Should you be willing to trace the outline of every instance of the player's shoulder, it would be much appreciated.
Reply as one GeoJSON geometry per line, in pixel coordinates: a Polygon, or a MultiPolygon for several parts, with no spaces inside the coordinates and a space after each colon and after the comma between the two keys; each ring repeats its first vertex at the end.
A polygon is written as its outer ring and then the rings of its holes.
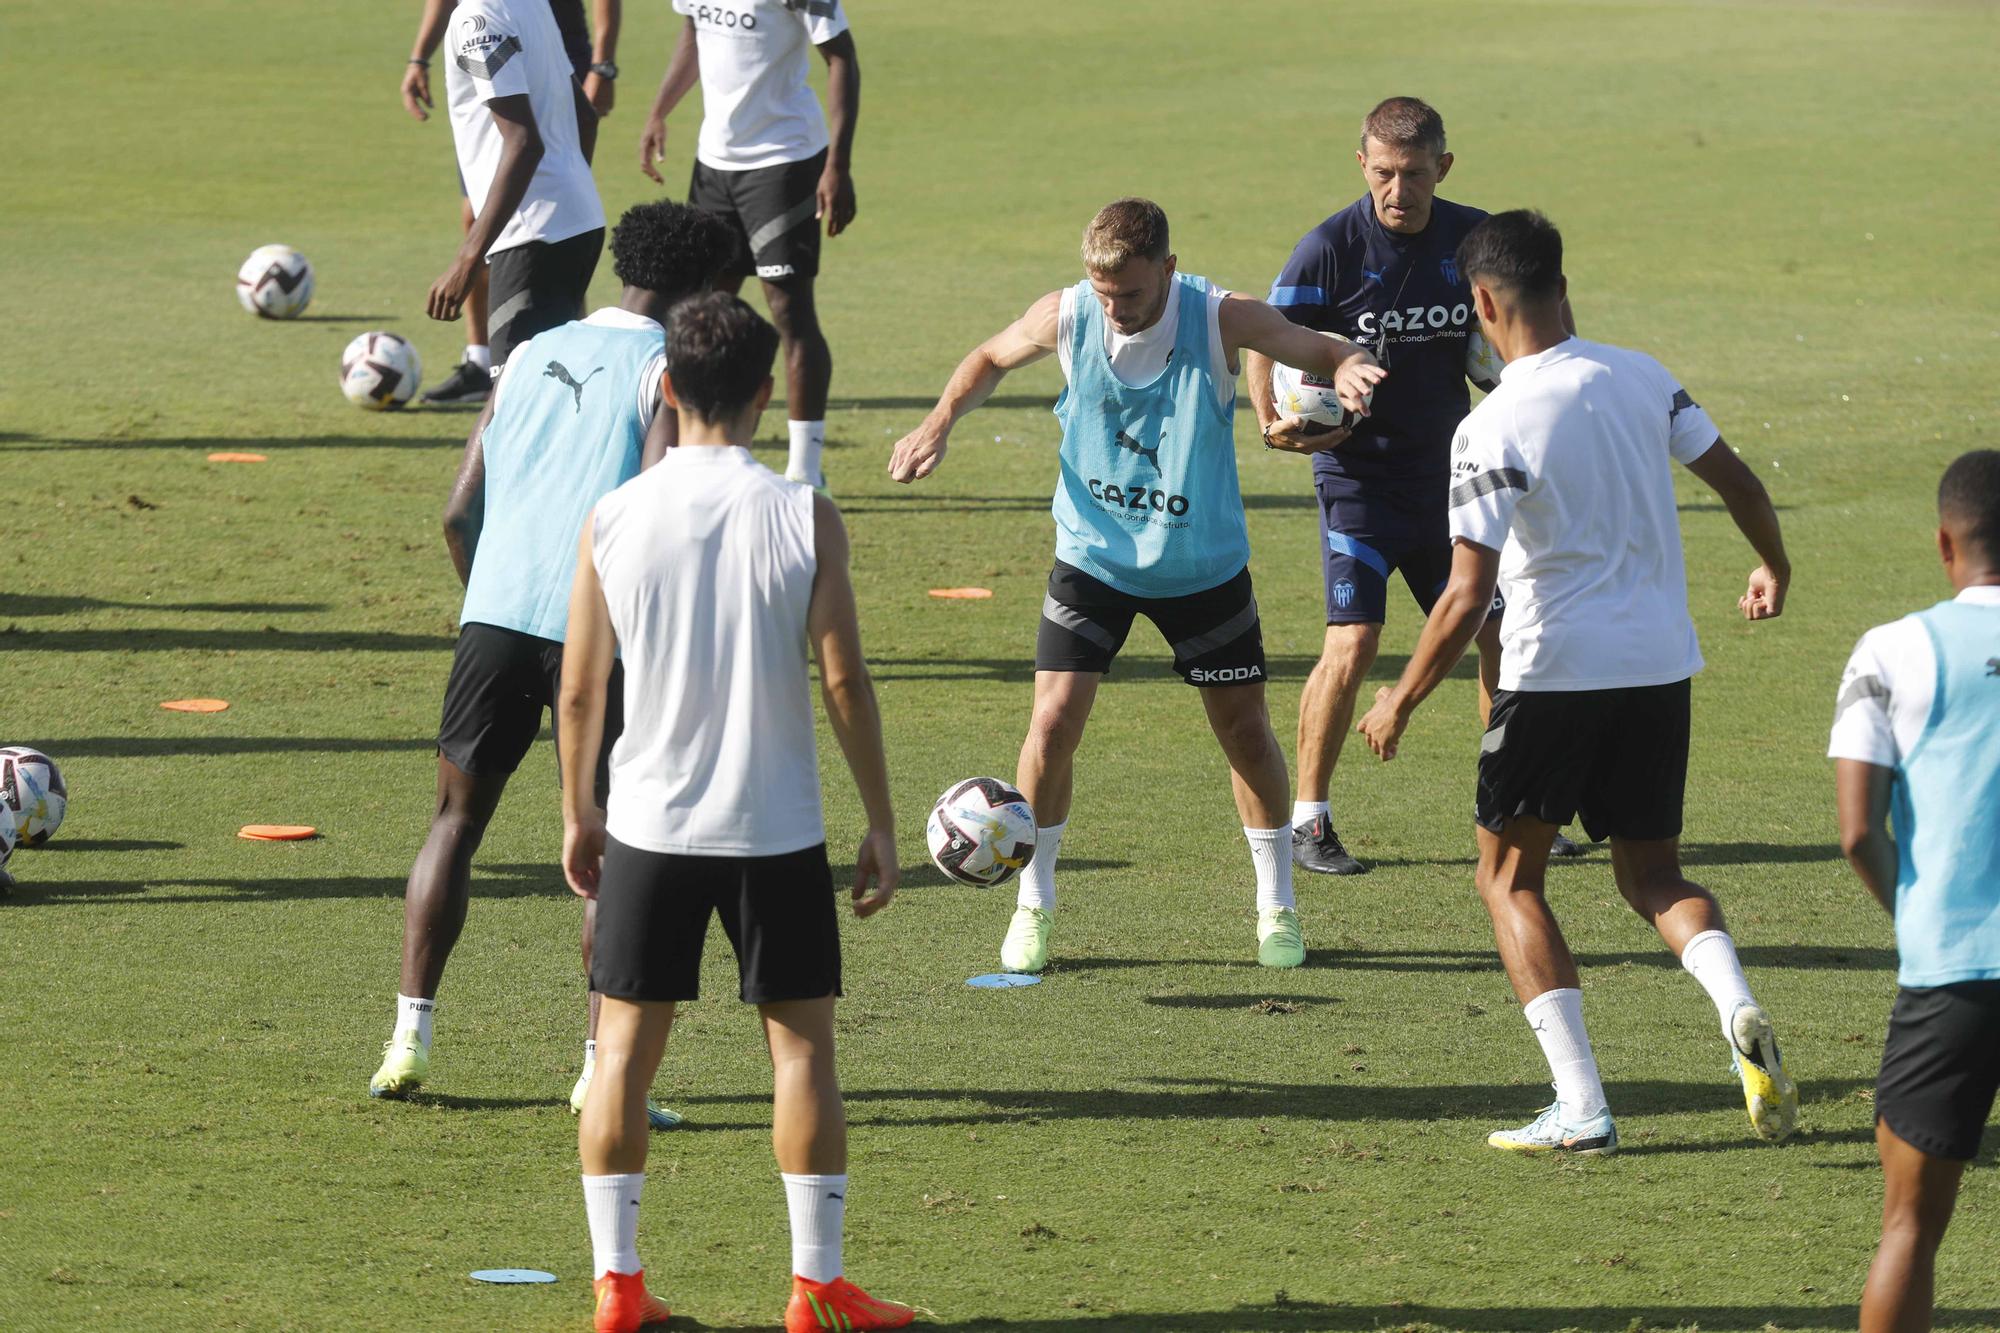
{"type": "Polygon", "coordinates": [[[1504,381],[1462,417],[1454,433],[1453,452],[1455,457],[1477,450],[1484,452],[1504,448],[1510,442],[1514,417],[1508,383],[1504,381]]]}
{"type": "Polygon", "coordinates": [[[1324,219],[1306,234],[1300,243],[1301,247],[1311,245],[1324,249],[1337,251],[1343,248],[1365,244],[1365,238],[1372,216],[1372,196],[1365,194],[1324,219]]]}
{"type": "Polygon", "coordinates": [[[1433,223],[1441,223],[1445,234],[1454,241],[1461,238],[1489,215],[1485,210],[1439,197],[1433,199],[1433,223]]]}
{"type": "Polygon", "coordinates": [[[1928,673],[1936,670],[1929,632],[1919,612],[1912,612],[1897,619],[1871,627],[1860,636],[1850,656],[1843,680],[1872,674],[1893,689],[1899,678],[1907,681],[1913,673],[1928,673]]]}

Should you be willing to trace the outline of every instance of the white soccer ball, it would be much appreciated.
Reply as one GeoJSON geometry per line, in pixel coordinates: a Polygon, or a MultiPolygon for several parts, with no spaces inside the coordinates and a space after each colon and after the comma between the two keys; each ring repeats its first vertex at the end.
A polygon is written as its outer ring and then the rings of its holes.
{"type": "Polygon", "coordinates": [[[962,883],[988,887],[1004,883],[1031,861],[1036,845],[1036,824],[1032,809],[1020,791],[997,778],[967,778],[951,787],[937,800],[926,823],[927,842],[932,860],[945,875],[962,883]]]}
{"type": "Polygon", "coordinates": [[[421,383],[421,362],[418,352],[409,342],[396,334],[378,331],[359,335],[348,344],[341,358],[341,389],[350,402],[368,410],[387,410],[401,408],[414,396],[421,383]]]}
{"type": "MultiPolygon", "coordinates": [[[[12,810],[0,801],[0,870],[4,870],[17,844],[18,836],[16,819],[12,810]]],[[[0,890],[4,890],[7,880],[4,874],[0,874],[0,890]]]]}
{"type": "Polygon", "coordinates": [[[1490,392],[1499,382],[1505,363],[1497,352],[1479,329],[1475,328],[1469,333],[1466,357],[1466,375],[1473,383],[1490,392]]]}
{"type": "Polygon", "coordinates": [[[310,303],[314,289],[314,274],[310,262],[298,251],[283,245],[265,245],[252,252],[239,269],[236,281],[236,291],[240,302],[247,311],[261,317],[276,319],[291,319],[304,311],[310,303]]]}
{"type": "Polygon", "coordinates": [[[1281,414],[1301,418],[1310,423],[1327,427],[1350,429],[1361,419],[1342,405],[1335,391],[1333,377],[1301,370],[1274,362],[1272,372],[1273,404],[1281,414]]]}
{"type": "Polygon", "coordinates": [[[8,811],[14,822],[19,846],[34,848],[45,844],[61,825],[66,811],[67,786],[57,766],[45,754],[27,747],[0,748],[0,806],[8,811]]]}
{"type": "Polygon", "coordinates": [[[58,767],[47,755],[28,747],[0,747],[0,803],[15,819],[18,845],[30,848],[42,846],[57,832],[65,816],[67,804],[67,784],[58,767]]]}

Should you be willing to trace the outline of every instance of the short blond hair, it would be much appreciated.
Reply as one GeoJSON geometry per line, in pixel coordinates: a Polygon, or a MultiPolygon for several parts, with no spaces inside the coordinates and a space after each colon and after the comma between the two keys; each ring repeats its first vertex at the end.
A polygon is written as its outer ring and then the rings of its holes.
{"type": "Polygon", "coordinates": [[[1117,273],[1135,256],[1163,262],[1170,252],[1168,221],[1163,209],[1152,201],[1136,197],[1127,197],[1112,202],[1099,211],[1084,230],[1081,251],[1084,268],[1091,273],[1117,273]]]}

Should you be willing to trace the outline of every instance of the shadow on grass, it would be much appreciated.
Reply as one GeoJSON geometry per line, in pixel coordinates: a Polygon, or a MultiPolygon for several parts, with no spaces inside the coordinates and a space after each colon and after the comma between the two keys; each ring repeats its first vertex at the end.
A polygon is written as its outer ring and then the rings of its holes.
{"type": "MultiPolygon", "coordinates": [[[[1031,652],[1005,658],[945,658],[870,657],[873,678],[887,681],[985,681],[1007,683],[1032,683],[1036,674],[1031,652]]],[[[1107,680],[1154,680],[1181,683],[1181,676],[1175,671],[1162,643],[1148,643],[1135,625],[1136,643],[1128,640],[1128,649],[1114,663],[1107,680]]],[[[1265,666],[1272,680],[1303,680],[1320,659],[1311,654],[1267,654],[1265,666]]],[[[1370,678],[1395,679],[1409,660],[1404,654],[1383,654],[1378,657],[1370,678]]],[[[1477,679],[1477,660],[1469,654],[1456,664],[1449,675],[1455,680],[1477,679]]],[[[1025,638],[1035,623],[1024,614],[1017,621],[1025,638]]]]}
{"type": "MultiPolygon", "coordinates": [[[[1498,954],[1490,950],[1417,949],[1409,950],[1349,950],[1327,949],[1308,952],[1308,963],[1338,969],[1432,972],[1483,972],[1499,970],[1498,954]]],[[[1738,956],[1747,969],[1860,970],[1894,968],[1898,960],[1894,948],[1867,946],[1769,945],[1738,945],[1738,956]]],[[[1680,961],[1664,948],[1621,952],[1575,952],[1575,960],[1582,967],[1605,967],[1629,964],[1680,970],[1680,961]]]]}
{"type": "Polygon", "coordinates": [[[140,758],[288,753],[368,753],[435,750],[437,741],[430,735],[389,738],[343,737],[224,737],[204,736],[168,737],[83,737],[34,742],[35,747],[64,760],[75,758],[140,758]]]}
{"type": "Polygon", "coordinates": [[[1294,995],[1263,993],[1229,993],[1224,994],[1158,995],[1144,997],[1144,1004],[1167,1008],[1224,1011],[1239,1011],[1272,1017],[1282,1017],[1311,1008],[1341,1002],[1337,997],[1314,995],[1294,995]]]}
{"type": "Polygon", "coordinates": [[[60,615],[98,609],[127,609],[184,613],[283,614],[322,612],[329,609],[328,604],[297,602],[203,602],[181,603],[150,601],[123,601],[84,596],[20,594],[0,592],[0,617],[26,617],[60,615]]]}
{"type": "MultiPolygon", "coordinates": [[[[1289,1084],[1198,1078],[1153,1078],[1140,1089],[843,1089],[851,1125],[947,1127],[1063,1121],[1236,1120],[1287,1118],[1324,1121],[1518,1120],[1531,1114],[1547,1090],[1521,1085],[1365,1085],[1336,1076],[1334,1082],[1289,1084]],[[953,1103],[958,1109],[898,1113],[887,1108],[899,1104],[917,1108],[953,1103]],[[882,1106],[880,1112],[853,1114],[859,1106],[882,1106]]],[[[1605,1083],[1608,1099],[1621,1116],[1724,1112],[1742,1113],[1742,1092],[1734,1081],[1611,1080],[1605,1083]]],[[[677,1101],[692,1106],[767,1103],[768,1092],[680,1096],[677,1101]]],[[[1813,1079],[1809,1089],[1820,1099],[1836,1099],[1873,1083],[1871,1079],[1813,1079]]],[[[704,1130],[742,1130],[768,1127],[769,1120],[720,1122],[695,1115],[704,1130]]],[[[1753,1142],[1747,1130],[1737,1149],[1753,1142]]]]}
{"type": "MultiPolygon", "coordinates": [[[[258,879],[202,876],[121,881],[84,881],[16,884],[14,902],[19,907],[40,902],[67,905],[252,903],[333,899],[402,898],[407,877],[338,876],[258,879]],[[207,893],[180,892],[189,889],[212,889],[207,893]]],[[[472,890],[475,897],[492,898],[569,894],[559,866],[552,861],[548,865],[522,864],[474,865],[472,890]]]]}
{"type": "MultiPolygon", "coordinates": [[[[950,879],[931,862],[927,861],[901,868],[900,887],[950,887],[971,889],[984,893],[987,889],[950,879]]],[[[1132,862],[1116,859],[1064,858],[1060,864],[1065,871],[1082,871],[1130,868],[1132,862]]],[[[834,865],[836,886],[843,884],[842,875],[846,876],[845,883],[852,884],[853,865],[834,865]]]]}
{"type": "Polygon", "coordinates": [[[182,850],[185,844],[173,841],[138,839],[64,839],[58,838],[33,851],[35,855],[44,852],[106,852],[129,851],[182,850]]]}
{"type": "Polygon", "coordinates": [[[10,652],[165,652],[195,650],[263,652],[385,652],[446,651],[455,645],[451,636],[381,632],[289,631],[266,627],[259,629],[212,629],[186,630],[166,628],[47,630],[0,629],[0,649],[10,652]]]}
{"type": "MultiPolygon", "coordinates": [[[[1744,1151],[1746,1145],[1743,1141],[1645,1142],[1620,1140],[1619,1151],[1620,1156],[1701,1154],[1744,1151]]],[[[1787,1140],[1785,1147],[1801,1147],[1826,1144],[1875,1144],[1873,1127],[1832,1130],[1805,1130],[1787,1140]]],[[[1864,1167],[1879,1169],[1879,1162],[1871,1155],[1865,1162],[1814,1163],[1819,1166],[1864,1167]]],[[[1818,1080],[1810,1080],[1803,1087],[1807,1093],[1817,1092],[1818,1080]]]]}
{"type": "MultiPolygon", "coordinates": [[[[985,496],[933,492],[920,487],[910,491],[868,496],[854,501],[839,501],[842,514],[871,513],[911,516],[939,512],[1007,512],[1048,513],[1052,504],[1053,495],[1031,496],[985,496]]],[[[1243,507],[1250,511],[1275,510],[1310,510],[1319,508],[1319,500],[1309,489],[1296,494],[1251,493],[1242,496],[1243,507]]]]}
{"type": "MultiPolygon", "coordinates": [[[[1359,1333],[1364,1330],[1463,1330],[1467,1333],[1536,1333],[1543,1330],[1584,1330],[1588,1333],[1629,1333],[1633,1330],[1699,1328],[1705,1333],[1742,1333],[1773,1328],[1853,1328],[1859,1313],[1855,1305],[1746,1304],[1732,1305],[1663,1303],[1581,1307],[1429,1306],[1409,1301],[1380,1305],[1350,1305],[1284,1300],[1206,1311],[1177,1306],[1164,1312],[1082,1313],[1026,1318],[978,1318],[939,1325],[971,1333],[1112,1333],[1127,1330],[1172,1330],[1176,1333],[1359,1333]]],[[[2000,1318],[2000,1308],[1938,1308],[1936,1326],[1990,1326],[2000,1318]]]]}
{"type": "Polygon", "coordinates": [[[415,450],[463,447],[462,431],[430,437],[416,438],[332,434],[302,437],[200,437],[180,436],[97,439],[37,436],[0,437],[0,452],[109,451],[167,451],[261,452],[276,456],[297,449],[378,449],[415,450]]]}

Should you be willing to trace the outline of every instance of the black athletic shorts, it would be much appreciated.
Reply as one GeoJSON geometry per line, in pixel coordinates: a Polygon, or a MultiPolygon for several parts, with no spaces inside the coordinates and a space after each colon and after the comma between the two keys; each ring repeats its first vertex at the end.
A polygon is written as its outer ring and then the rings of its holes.
{"type": "Polygon", "coordinates": [[[695,162],[687,204],[718,214],[728,221],[738,237],[738,251],[723,273],[729,277],[755,276],[773,282],[795,277],[812,278],[818,273],[821,233],[817,212],[817,185],[826,163],[826,149],[807,160],[745,171],[723,171],[695,162]]]}
{"type": "Polygon", "coordinates": [[[740,999],[755,1004],[820,998],[841,993],[840,945],[832,879],[824,843],[793,853],[756,857],[695,856],[643,851],[607,837],[598,894],[591,971],[591,990],[615,998],[636,1001],[690,1001],[698,998],[700,967],[711,912],[719,915],[738,962],[740,999]]]}
{"type": "MultiPolygon", "coordinates": [[[[462,626],[447,684],[437,745],[440,756],[470,774],[512,774],[539,735],[544,709],[549,711],[552,727],[562,668],[563,644],[517,631],[475,622],[462,626]]],[[[604,730],[596,777],[600,804],[607,790],[611,747],[622,730],[622,668],[614,662],[608,688],[604,730]]]]}
{"type": "Polygon", "coordinates": [[[1478,762],[1476,817],[1481,826],[1497,834],[1516,816],[1529,816],[1560,827],[1578,816],[1591,839],[1659,840],[1680,836],[1690,730],[1690,681],[1662,685],[1587,691],[1496,691],[1478,762]]]}
{"type": "Polygon", "coordinates": [[[1107,673],[1126,639],[1136,614],[1143,614],[1155,624],[1172,648],[1175,669],[1187,684],[1203,687],[1263,683],[1267,677],[1259,614],[1247,568],[1216,587],[1177,598],[1143,598],[1124,593],[1059,560],[1052,569],[1037,638],[1036,671],[1107,673]]]}
{"type": "Polygon", "coordinates": [[[605,230],[601,227],[555,242],[532,241],[492,253],[488,260],[489,294],[489,340],[495,376],[513,349],[537,334],[583,317],[586,295],[604,244],[605,230]]]}
{"type": "Polygon", "coordinates": [[[1891,1016],[1875,1098],[1875,1113],[1898,1137],[1932,1156],[1964,1161],[1975,1158],[2000,1085],[2000,981],[1984,979],[1929,988],[1900,988],[1891,1016]]]}

